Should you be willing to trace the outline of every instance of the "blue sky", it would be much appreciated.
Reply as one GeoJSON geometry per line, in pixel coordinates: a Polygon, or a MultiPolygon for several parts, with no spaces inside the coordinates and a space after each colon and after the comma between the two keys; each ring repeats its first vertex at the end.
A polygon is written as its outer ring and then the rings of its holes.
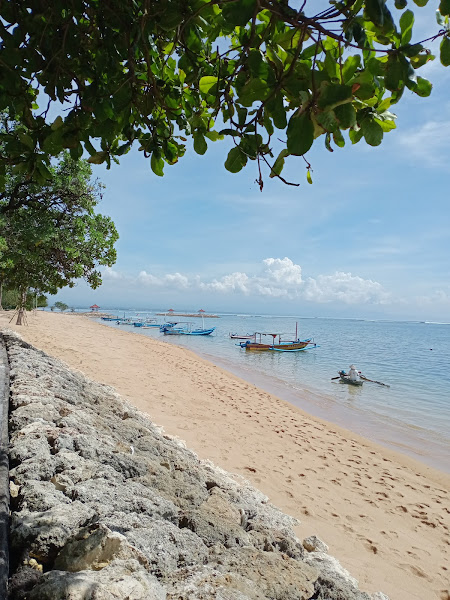
{"type": "MultiPolygon", "coordinates": [[[[62,290],[55,298],[73,306],[86,306],[95,302],[103,307],[166,308],[315,316],[410,319],[450,321],[450,216],[448,190],[450,167],[450,73],[437,60],[420,71],[435,84],[430,98],[418,98],[407,90],[402,101],[392,109],[397,115],[397,129],[386,135],[380,147],[368,147],[363,140],[353,147],[346,136],[346,146],[329,154],[321,137],[306,157],[312,166],[313,185],[307,184],[304,159],[291,156],[282,176],[301,184],[299,188],[266,177],[262,194],[255,181],[258,175],[256,163],[250,162],[240,174],[229,174],[223,166],[229,147],[228,142],[211,143],[205,156],[196,155],[191,148],[176,166],[166,166],[163,179],[152,174],[148,160],[135,149],[108,171],[102,166],[94,167],[94,173],[107,187],[98,212],[110,215],[119,229],[118,260],[112,269],[103,270],[103,286],[93,292],[81,281],[74,288],[62,290]]],[[[426,9],[416,9],[417,39],[437,32],[433,14],[438,3],[431,1],[426,9]]]]}

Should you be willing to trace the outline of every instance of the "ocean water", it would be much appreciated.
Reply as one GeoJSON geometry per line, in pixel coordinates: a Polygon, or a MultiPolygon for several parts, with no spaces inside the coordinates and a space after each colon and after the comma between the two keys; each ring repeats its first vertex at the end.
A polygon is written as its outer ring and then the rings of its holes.
{"type": "MultiPolygon", "coordinates": [[[[281,317],[262,315],[220,314],[220,318],[204,319],[205,327],[217,327],[212,336],[165,336],[156,329],[142,329],[110,322],[110,326],[185,347],[250,382],[288,401],[309,413],[346,428],[373,441],[408,455],[442,471],[450,472],[450,324],[436,323],[372,321],[322,318],[281,317]],[[295,335],[296,323],[300,339],[312,337],[318,346],[314,349],[293,353],[271,352],[256,353],[243,350],[229,337],[230,333],[246,334],[256,332],[269,332],[295,335]],[[351,386],[332,380],[340,369],[347,369],[353,362],[366,378],[389,384],[390,388],[366,381],[361,387],[351,386]]],[[[140,316],[149,316],[163,321],[165,317],[156,317],[157,310],[139,311],[140,316]]],[[[135,316],[137,311],[110,310],[115,315],[135,316]]],[[[201,324],[201,319],[184,318],[197,326],[201,324]]]]}

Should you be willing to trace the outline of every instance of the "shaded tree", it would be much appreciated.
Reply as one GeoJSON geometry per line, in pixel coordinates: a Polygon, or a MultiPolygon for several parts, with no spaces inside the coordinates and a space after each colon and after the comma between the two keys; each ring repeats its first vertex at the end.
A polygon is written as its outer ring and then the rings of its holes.
{"type": "Polygon", "coordinates": [[[83,160],[77,161],[64,154],[58,164],[50,167],[50,177],[43,185],[12,172],[7,173],[6,190],[0,201],[1,232],[5,243],[0,270],[1,280],[19,292],[18,307],[18,324],[21,324],[29,288],[54,295],[60,289],[66,286],[73,287],[77,278],[84,278],[93,289],[101,285],[101,274],[97,266],[114,264],[116,257],[114,245],[118,237],[114,224],[109,217],[98,214],[94,210],[100,199],[102,186],[97,182],[91,182],[91,167],[83,160]]]}
{"type": "Polygon", "coordinates": [[[68,305],[60,301],[58,301],[54,303],[55,308],[56,308],[62,312],[63,311],[67,310],[69,307],[68,305]]]}

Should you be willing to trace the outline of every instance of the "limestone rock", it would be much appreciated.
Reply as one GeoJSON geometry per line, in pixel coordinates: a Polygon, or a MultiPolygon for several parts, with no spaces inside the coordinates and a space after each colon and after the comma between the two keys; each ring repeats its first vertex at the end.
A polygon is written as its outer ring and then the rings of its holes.
{"type": "Polygon", "coordinates": [[[89,597],[89,600],[166,600],[166,593],[155,577],[151,575],[136,561],[122,561],[118,560],[98,572],[88,570],[75,573],[54,570],[46,573],[28,595],[28,600],[85,600],[89,597]]]}
{"type": "Polygon", "coordinates": [[[303,547],[309,552],[319,552],[328,553],[329,548],[324,542],[314,535],[313,535],[304,539],[302,543],[303,547]]]}
{"type": "Polygon", "coordinates": [[[11,541],[12,549],[20,553],[20,548],[29,548],[33,556],[43,563],[52,562],[57,553],[80,527],[86,526],[95,515],[94,510],[79,502],[75,501],[69,505],[62,503],[42,512],[29,511],[25,509],[12,515],[11,530],[11,541]]]}
{"type": "Polygon", "coordinates": [[[370,595],[359,591],[357,580],[350,575],[340,564],[336,559],[323,552],[312,552],[305,555],[304,562],[316,568],[319,572],[319,577],[315,584],[316,591],[318,591],[317,600],[370,600],[370,595]]]}
{"type": "Polygon", "coordinates": [[[132,559],[136,560],[143,566],[148,569],[149,563],[145,556],[127,542],[126,538],[122,534],[112,531],[104,525],[96,525],[81,530],[64,546],[56,558],[53,566],[56,570],[73,572],[87,570],[98,570],[102,569],[117,559],[125,560],[132,559]]]}

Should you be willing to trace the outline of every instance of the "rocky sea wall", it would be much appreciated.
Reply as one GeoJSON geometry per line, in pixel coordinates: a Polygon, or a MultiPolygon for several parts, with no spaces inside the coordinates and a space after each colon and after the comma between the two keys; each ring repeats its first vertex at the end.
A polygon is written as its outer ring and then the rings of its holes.
{"type": "Polygon", "coordinates": [[[294,532],[295,519],[280,512],[267,498],[243,479],[200,459],[179,440],[168,436],[146,416],[120,398],[113,389],[89,380],[59,361],[25,343],[13,332],[3,332],[10,372],[9,422],[10,498],[9,549],[10,574],[8,590],[10,600],[389,600],[383,593],[368,594],[359,590],[357,581],[328,553],[328,547],[314,536],[300,542],[294,532]]]}

